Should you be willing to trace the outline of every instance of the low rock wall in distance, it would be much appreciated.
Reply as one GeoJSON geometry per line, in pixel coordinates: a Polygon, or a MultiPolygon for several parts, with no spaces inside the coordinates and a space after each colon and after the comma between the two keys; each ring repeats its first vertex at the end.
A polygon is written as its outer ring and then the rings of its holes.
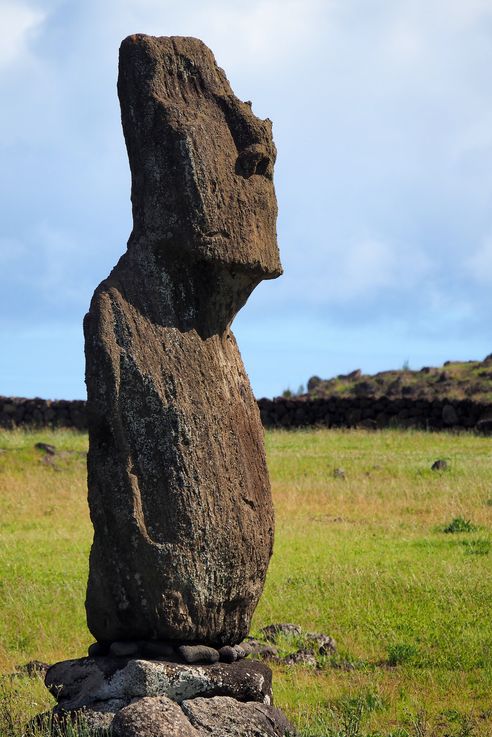
{"type": "Polygon", "coordinates": [[[0,397],[0,427],[4,428],[27,427],[39,428],[44,427],[54,427],[73,428],[79,430],[87,430],[86,404],[85,400],[47,400],[39,398],[0,397]]]}
{"type": "Polygon", "coordinates": [[[364,398],[347,398],[334,397],[319,399],[260,399],[258,403],[264,427],[294,428],[316,426],[348,428],[359,427],[374,429],[390,427],[415,428],[437,430],[454,428],[486,430],[489,424],[492,429],[492,405],[478,404],[468,400],[456,401],[401,399],[392,399],[384,397],[378,399],[364,398]]]}
{"type": "MultiPolygon", "coordinates": [[[[417,428],[434,430],[453,429],[477,430],[483,432],[492,432],[492,405],[478,403],[468,400],[456,401],[436,400],[392,399],[385,397],[376,400],[368,398],[347,399],[338,397],[318,399],[280,398],[273,399],[260,399],[258,403],[263,424],[267,428],[297,428],[315,426],[343,428],[361,427],[371,429],[390,427],[417,428]]],[[[83,430],[87,429],[86,404],[84,400],[53,400],[0,397],[0,428],[29,427],[62,427],[83,430]]]]}

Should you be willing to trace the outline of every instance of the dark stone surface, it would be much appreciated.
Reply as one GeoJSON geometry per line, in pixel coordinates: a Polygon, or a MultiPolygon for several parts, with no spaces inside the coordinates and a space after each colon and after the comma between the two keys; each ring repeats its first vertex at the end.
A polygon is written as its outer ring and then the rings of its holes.
{"type": "Polygon", "coordinates": [[[25,735],[35,737],[43,728],[43,734],[59,737],[73,735],[72,725],[81,728],[84,734],[101,737],[177,737],[284,737],[295,735],[295,730],[281,711],[270,705],[256,702],[241,702],[231,697],[223,696],[186,700],[180,705],[165,696],[153,696],[134,699],[129,705],[116,701],[104,702],[90,707],[69,712],[58,709],[56,713],[40,715],[28,725],[25,735]]]}
{"type": "Polygon", "coordinates": [[[254,703],[241,703],[227,697],[216,697],[208,699],[200,698],[189,701],[185,701],[182,706],[183,711],[197,731],[201,737],[285,737],[295,735],[296,731],[281,711],[269,705],[254,703]]]}
{"type": "Polygon", "coordinates": [[[100,641],[165,639],[220,646],[238,642],[248,633],[251,617],[263,588],[273,543],[273,511],[259,413],[229,325],[259,282],[281,274],[275,228],[277,210],[272,179],[275,154],[270,121],[256,119],[249,105],[237,99],[209,49],[197,39],[134,36],[121,44],[118,87],[124,131],[132,176],[133,229],[126,252],[95,292],[84,323],[90,447],[88,461],[89,502],[94,531],[86,605],[89,630],[100,641]]]}
{"type": "Polygon", "coordinates": [[[444,471],[448,469],[449,465],[447,461],[443,459],[438,459],[431,465],[431,470],[436,471],[444,471]]]}
{"type": "Polygon", "coordinates": [[[143,655],[150,658],[168,657],[173,655],[174,649],[171,643],[163,641],[159,641],[145,641],[140,643],[143,655]]]}
{"type": "Polygon", "coordinates": [[[95,642],[90,645],[88,649],[88,657],[96,657],[108,655],[110,646],[108,643],[103,643],[95,642]]]}
{"type": "MultiPolygon", "coordinates": [[[[388,427],[410,427],[435,431],[446,430],[474,430],[484,434],[492,434],[492,409],[490,405],[472,400],[453,400],[453,406],[458,417],[458,423],[450,426],[444,423],[442,412],[446,402],[431,399],[405,398],[403,407],[400,399],[393,399],[386,396],[375,399],[367,397],[351,399],[337,397],[288,399],[282,398],[258,400],[262,423],[267,428],[290,428],[316,426],[335,427],[354,427],[353,409],[359,410],[358,415],[361,419],[354,426],[378,429],[388,427]],[[399,411],[406,409],[407,417],[399,419],[399,411]],[[302,413],[297,411],[302,405],[302,413]]],[[[82,430],[87,428],[87,418],[86,403],[82,401],[58,401],[0,397],[0,427],[74,427],[82,430]],[[34,411],[39,413],[39,421],[34,419],[34,411]]]]}
{"type": "Polygon", "coordinates": [[[224,646],[219,649],[219,655],[221,662],[231,663],[236,661],[238,658],[238,656],[235,648],[230,646],[224,646]]]}
{"type": "Polygon", "coordinates": [[[198,734],[177,703],[164,696],[145,697],[121,709],[115,716],[111,725],[111,733],[113,737],[198,737],[198,734]]]}
{"type": "Polygon", "coordinates": [[[153,661],[112,657],[111,656],[64,661],[56,664],[48,670],[45,680],[46,686],[57,700],[60,707],[67,711],[79,709],[103,701],[118,700],[128,704],[132,699],[147,696],[166,696],[178,702],[198,696],[226,695],[241,701],[257,701],[261,703],[272,703],[272,673],[264,663],[246,660],[229,664],[217,663],[211,665],[187,664],[165,661],[153,661]]]}
{"type": "Polygon", "coordinates": [[[53,445],[42,442],[39,442],[35,444],[35,448],[39,450],[41,450],[50,455],[55,455],[56,453],[56,449],[53,445]]]}
{"type": "Polygon", "coordinates": [[[444,425],[449,426],[455,425],[459,424],[459,418],[455,408],[452,404],[445,404],[442,410],[442,418],[444,425]]]}
{"type": "Polygon", "coordinates": [[[214,648],[202,645],[183,645],[178,648],[179,653],[187,663],[214,663],[218,661],[220,656],[218,651],[214,648]]]}
{"type": "Polygon", "coordinates": [[[138,643],[129,641],[116,641],[111,644],[109,650],[110,655],[118,657],[124,657],[135,656],[139,651],[139,647],[138,643]]]}

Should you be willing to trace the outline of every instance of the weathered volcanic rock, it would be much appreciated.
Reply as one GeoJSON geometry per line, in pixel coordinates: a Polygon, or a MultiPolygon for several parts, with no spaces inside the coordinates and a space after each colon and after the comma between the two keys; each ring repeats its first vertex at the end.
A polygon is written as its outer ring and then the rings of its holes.
{"type": "Polygon", "coordinates": [[[107,279],[96,289],[85,324],[89,436],[89,502],[94,531],[86,605],[89,628],[99,642],[160,639],[220,646],[239,642],[248,632],[250,620],[262,590],[272,548],[273,514],[259,413],[230,326],[235,315],[261,280],[277,277],[281,272],[275,232],[276,205],[272,176],[275,154],[270,121],[256,119],[249,104],[238,101],[209,49],[196,38],[156,38],[138,35],[127,38],[121,45],[118,89],[132,177],[133,228],[126,251],[107,279]]]}
{"type": "Polygon", "coordinates": [[[159,697],[145,697],[121,709],[114,718],[111,725],[111,734],[115,737],[199,737],[198,733],[192,726],[179,706],[165,696],[159,697]]]}
{"type": "Polygon", "coordinates": [[[256,661],[244,661],[228,664],[218,663],[211,665],[189,665],[178,663],[106,657],[98,657],[58,662],[48,670],[45,680],[46,686],[57,700],[59,707],[67,711],[76,710],[102,702],[119,702],[121,707],[136,698],[163,695],[179,703],[197,696],[209,697],[217,695],[230,696],[240,701],[254,701],[270,704],[272,697],[272,677],[270,669],[264,664],[256,661]]]}
{"type": "Polygon", "coordinates": [[[201,737],[282,737],[296,734],[294,727],[290,724],[282,712],[274,707],[253,702],[241,703],[229,697],[215,697],[207,699],[201,697],[182,703],[183,712],[201,737]]]}

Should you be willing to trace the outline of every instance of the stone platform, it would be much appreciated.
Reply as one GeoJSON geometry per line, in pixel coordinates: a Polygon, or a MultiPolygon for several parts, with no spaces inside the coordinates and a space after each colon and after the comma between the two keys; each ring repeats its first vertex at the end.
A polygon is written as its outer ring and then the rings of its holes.
{"type": "Polygon", "coordinates": [[[272,705],[272,672],[264,663],[252,660],[242,660],[234,663],[186,664],[163,658],[150,660],[137,658],[101,656],[59,662],[48,669],[45,680],[46,685],[58,702],[54,710],[54,719],[61,725],[69,720],[84,723],[94,735],[117,737],[203,737],[283,737],[294,734],[295,730],[282,713],[272,705]]]}

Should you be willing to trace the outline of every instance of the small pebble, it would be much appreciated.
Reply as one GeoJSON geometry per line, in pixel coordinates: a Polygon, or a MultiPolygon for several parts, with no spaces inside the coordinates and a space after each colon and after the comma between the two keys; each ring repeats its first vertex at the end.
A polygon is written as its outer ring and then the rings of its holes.
{"type": "Polygon", "coordinates": [[[283,662],[289,665],[300,664],[311,666],[316,666],[317,662],[313,651],[311,650],[301,649],[284,658],[283,662]]]}
{"type": "Polygon", "coordinates": [[[342,468],[335,468],[333,471],[333,476],[334,478],[338,478],[344,480],[346,479],[346,474],[344,469],[342,468]]]}
{"type": "Polygon", "coordinates": [[[246,655],[246,656],[254,652],[255,648],[251,641],[244,641],[239,644],[239,645],[244,651],[246,655]]]}
{"type": "Polygon", "coordinates": [[[258,654],[258,652],[262,650],[265,646],[264,642],[260,642],[260,641],[253,638],[249,638],[246,640],[239,644],[246,652],[248,654],[258,654]]]}
{"type": "Polygon", "coordinates": [[[137,642],[125,641],[117,641],[112,643],[109,649],[110,654],[117,657],[126,657],[138,654],[139,648],[137,642]]]}
{"type": "Polygon", "coordinates": [[[220,660],[223,662],[230,663],[235,662],[238,658],[237,653],[234,647],[226,645],[220,648],[218,652],[219,652],[220,660]]]}
{"type": "Polygon", "coordinates": [[[233,648],[237,656],[237,660],[240,660],[245,658],[247,654],[244,648],[240,645],[234,645],[233,648]]]}
{"type": "Polygon", "coordinates": [[[279,653],[278,649],[274,646],[270,645],[264,645],[256,650],[255,650],[254,654],[262,659],[269,660],[274,660],[278,657],[279,653]]]}
{"type": "Polygon", "coordinates": [[[203,662],[206,663],[214,663],[219,661],[219,652],[214,648],[203,645],[183,645],[178,648],[179,653],[187,663],[203,662]]]}

